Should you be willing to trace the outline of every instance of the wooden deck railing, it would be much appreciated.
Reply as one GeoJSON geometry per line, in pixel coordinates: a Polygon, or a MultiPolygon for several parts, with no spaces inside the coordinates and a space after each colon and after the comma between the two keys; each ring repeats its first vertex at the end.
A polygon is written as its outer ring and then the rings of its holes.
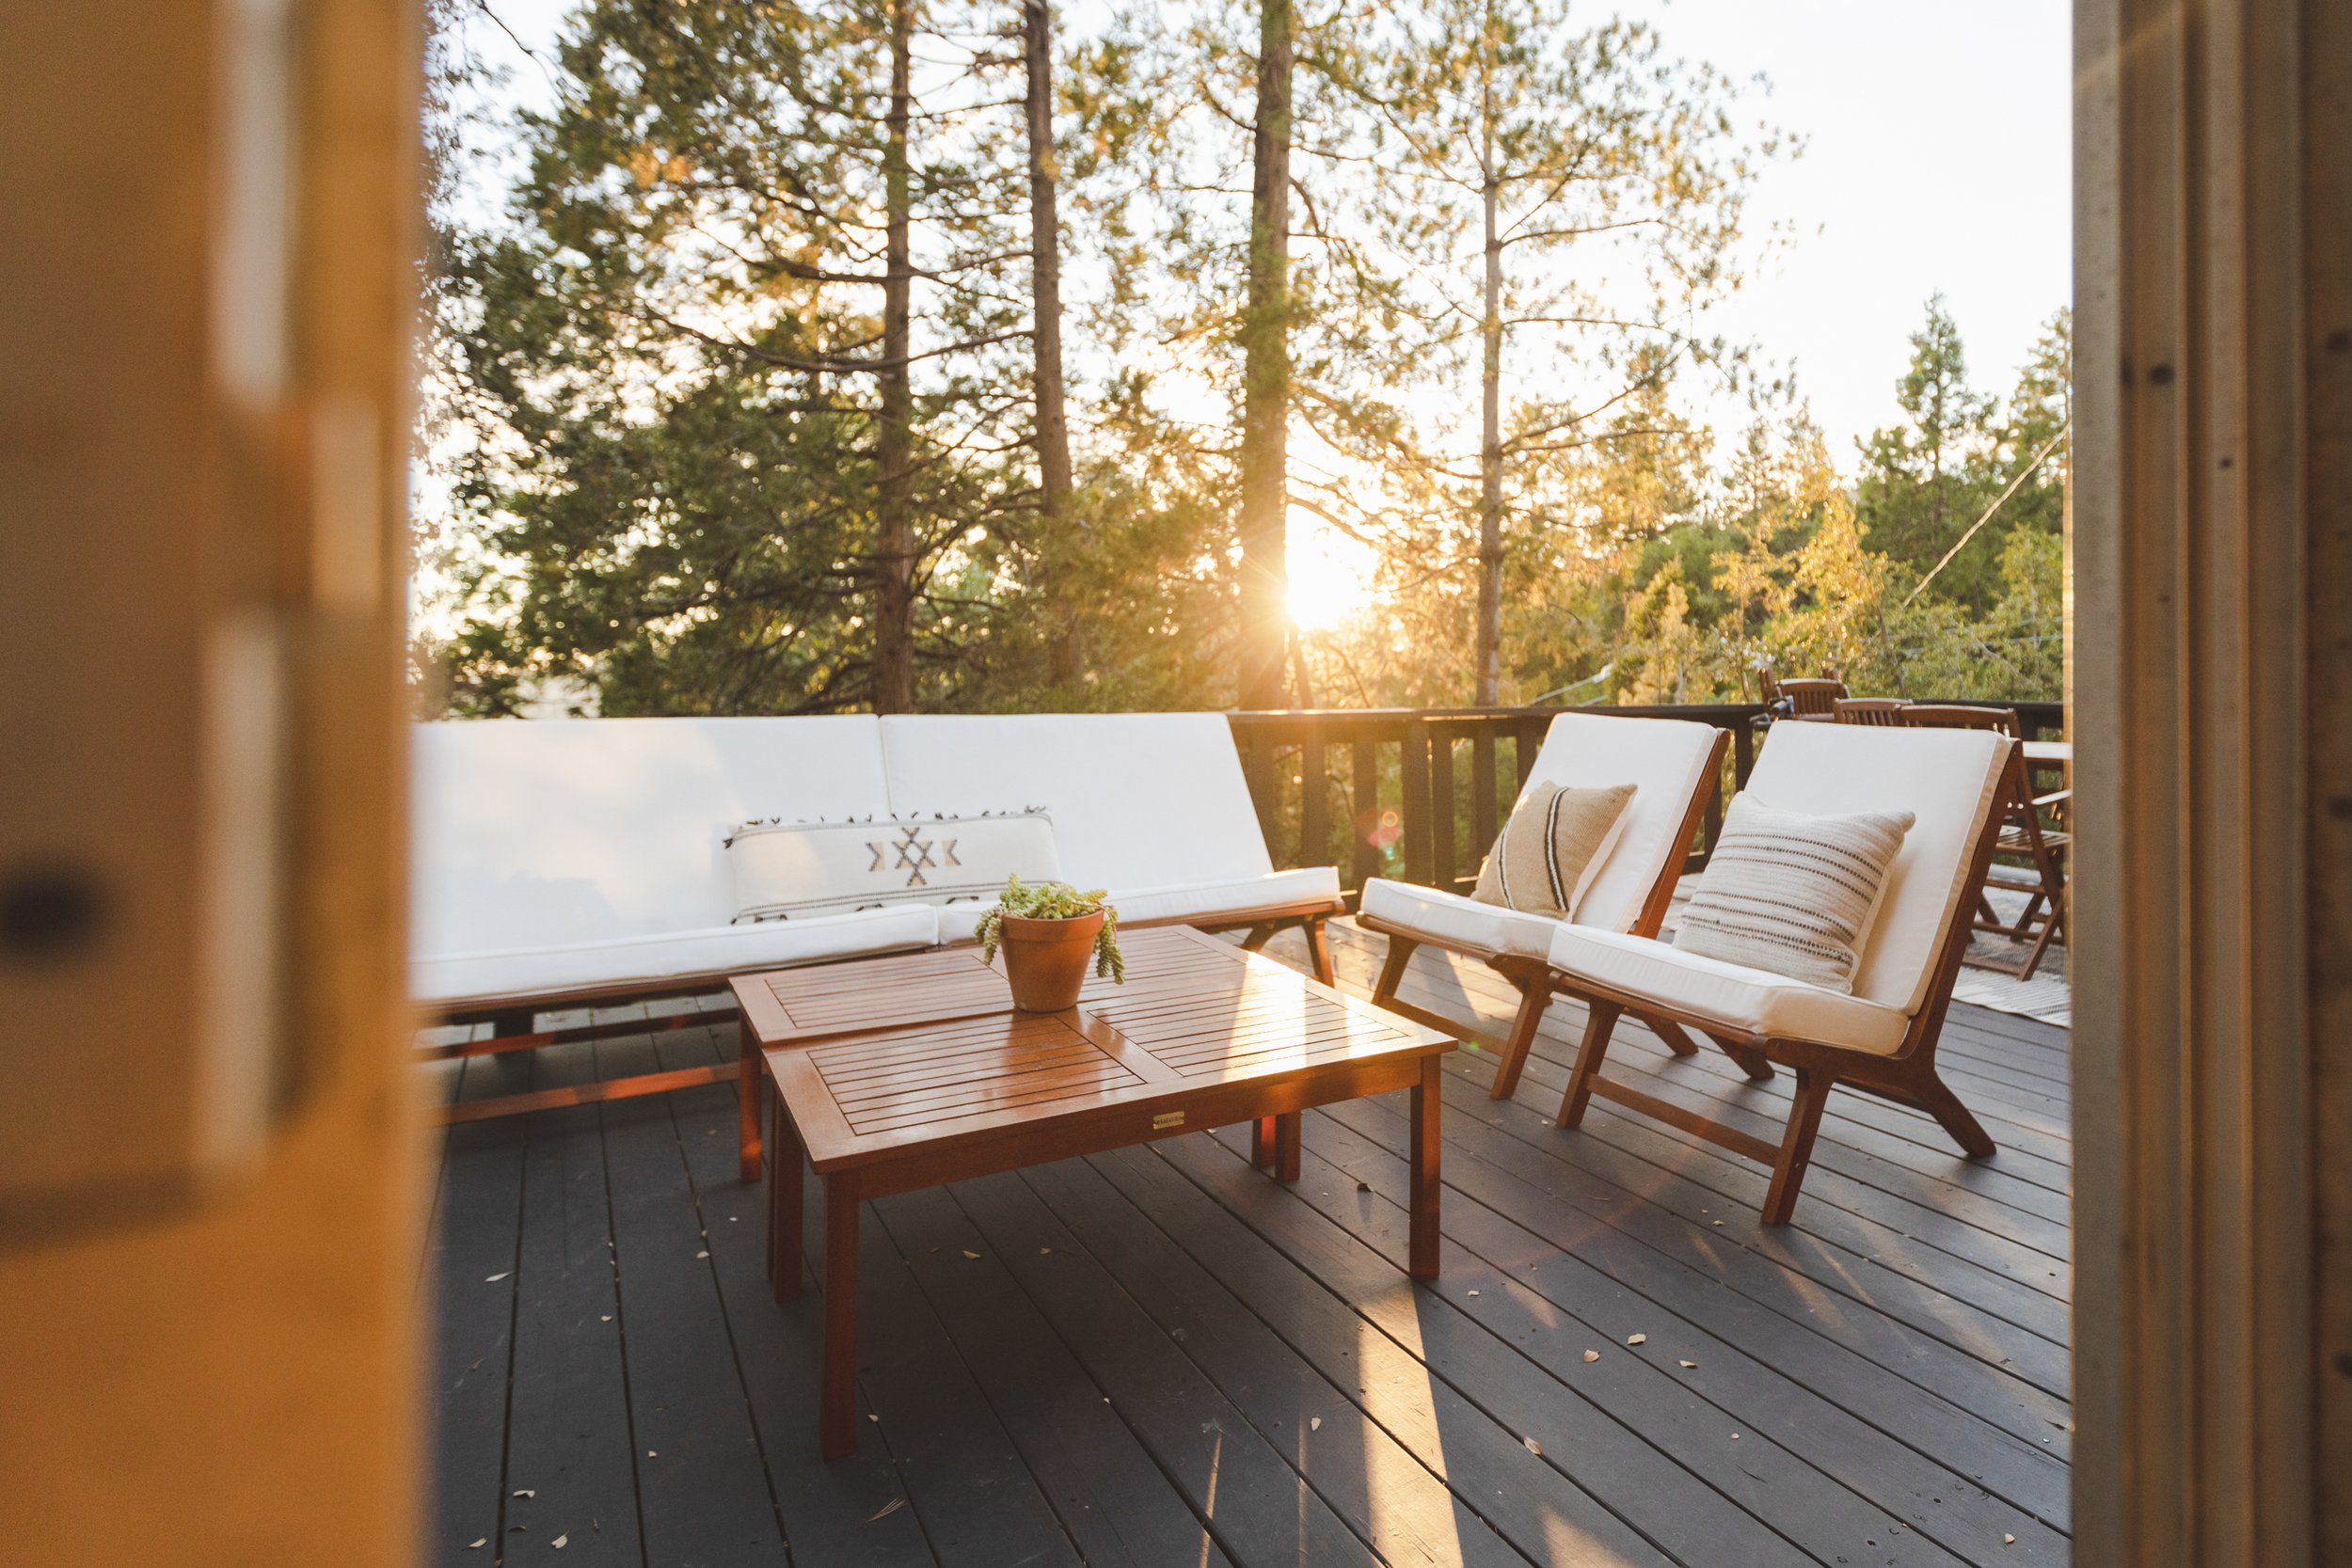
{"type": "MultiPolygon", "coordinates": [[[[1351,900],[1366,879],[1376,875],[1466,892],[1474,882],[1478,866],[1534,764],[1544,733],[1559,707],[1517,708],[1239,711],[1229,716],[1262,827],[1277,865],[1336,864],[1351,900]]],[[[1724,778],[1692,857],[1691,869],[1702,866],[1719,828],[1723,802],[1746,781],[1761,736],[1754,721],[1766,711],[1759,704],[1606,707],[1609,715],[1693,720],[1730,730],[1732,737],[1724,778]]],[[[2026,739],[2060,730],[2063,706],[2056,703],[2014,703],[2026,739]]]]}

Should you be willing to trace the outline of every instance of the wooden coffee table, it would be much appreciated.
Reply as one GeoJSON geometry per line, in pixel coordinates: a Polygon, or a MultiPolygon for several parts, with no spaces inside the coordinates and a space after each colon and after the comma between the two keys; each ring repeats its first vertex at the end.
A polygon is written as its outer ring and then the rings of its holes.
{"type": "MultiPolygon", "coordinates": [[[[769,1270],[778,1302],[794,1300],[801,1291],[803,1161],[824,1180],[825,1335],[819,1436],[828,1460],[854,1449],[857,1227],[862,1200],[1241,1122],[1277,1121],[1271,1164],[1285,1180],[1296,1178],[1299,1114],[1304,1108],[1402,1088],[1411,1090],[1410,1275],[1426,1280],[1438,1273],[1439,1059],[1456,1041],[1333,990],[1271,960],[1183,927],[1127,933],[1128,984],[1090,981],[1075,1009],[1051,1014],[1015,1014],[1002,973],[984,967],[975,947],[743,975],[732,981],[746,1033],[746,1091],[764,1062],[770,1121],[769,1270]]],[[[745,1133],[745,1170],[757,1170],[756,1125],[745,1133]]]]}

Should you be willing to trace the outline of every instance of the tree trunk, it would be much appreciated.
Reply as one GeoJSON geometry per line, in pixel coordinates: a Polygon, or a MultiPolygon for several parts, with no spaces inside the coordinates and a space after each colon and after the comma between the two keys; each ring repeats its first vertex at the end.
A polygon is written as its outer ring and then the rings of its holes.
{"type": "Polygon", "coordinates": [[[873,705],[881,713],[908,712],[914,708],[914,525],[911,489],[913,402],[909,360],[911,346],[911,187],[908,137],[911,104],[911,12],[915,0],[897,0],[890,8],[891,82],[884,155],[886,260],[880,419],[877,435],[878,481],[877,576],[873,705]]]}
{"type": "Polygon", "coordinates": [[[1029,160],[1033,309],[1033,372],[1036,439],[1040,464],[1042,524],[1040,546],[1057,625],[1053,647],[1052,671],[1056,683],[1075,686],[1084,674],[1082,623],[1068,593],[1066,576],[1076,547],[1069,532],[1073,468],[1069,443],[1061,338],[1057,165],[1053,117],[1052,21],[1050,0],[1023,0],[1026,125],[1029,160]]]}
{"type": "Polygon", "coordinates": [[[1502,358],[1502,242],[1499,230],[1499,186],[1495,172],[1491,104],[1486,106],[1486,126],[1483,198],[1485,268],[1481,334],[1483,342],[1480,531],[1478,594],[1476,613],[1474,705],[1488,707],[1500,702],[1500,619],[1503,557],[1502,530],[1503,517],[1500,380],[1502,358]]]}
{"type": "Polygon", "coordinates": [[[1289,168],[1292,135],[1293,16],[1291,0],[1262,0],[1247,306],[1241,327],[1245,372],[1240,473],[1240,704],[1244,708],[1275,707],[1282,698],[1288,625],[1285,522],[1287,503],[1286,440],[1290,390],[1287,271],[1289,168]]]}

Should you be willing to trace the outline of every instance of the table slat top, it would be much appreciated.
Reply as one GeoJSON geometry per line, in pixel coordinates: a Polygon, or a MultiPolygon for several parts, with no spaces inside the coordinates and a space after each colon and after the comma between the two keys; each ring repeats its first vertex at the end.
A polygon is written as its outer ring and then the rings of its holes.
{"type": "Polygon", "coordinates": [[[1129,984],[1089,983],[1076,1008],[1055,1014],[1014,1013],[1002,974],[980,965],[977,950],[949,950],[737,978],[734,990],[817,1169],[860,1164],[916,1146],[982,1137],[1012,1128],[1107,1109],[1171,1105],[1237,1085],[1348,1071],[1453,1050],[1454,1040],[1320,985],[1284,966],[1183,927],[1128,935],[1129,984]]]}

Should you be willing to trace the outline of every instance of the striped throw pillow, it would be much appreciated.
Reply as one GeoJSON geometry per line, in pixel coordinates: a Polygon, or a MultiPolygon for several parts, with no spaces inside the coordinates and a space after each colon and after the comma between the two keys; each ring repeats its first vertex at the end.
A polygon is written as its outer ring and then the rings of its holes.
{"type": "Polygon", "coordinates": [[[1676,947],[1849,994],[1893,863],[1915,819],[1911,813],[1814,816],[1773,810],[1741,796],[1733,800],[1706,867],[1677,922],[1676,947]]]}
{"type": "Polygon", "coordinates": [[[1533,785],[1513,811],[1482,868],[1473,895],[1477,901],[1566,919],[1599,869],[1622,827],[1636,786],[1631,784],[1602,787],[1562,787],[1548,783],[1533,785]]]}

